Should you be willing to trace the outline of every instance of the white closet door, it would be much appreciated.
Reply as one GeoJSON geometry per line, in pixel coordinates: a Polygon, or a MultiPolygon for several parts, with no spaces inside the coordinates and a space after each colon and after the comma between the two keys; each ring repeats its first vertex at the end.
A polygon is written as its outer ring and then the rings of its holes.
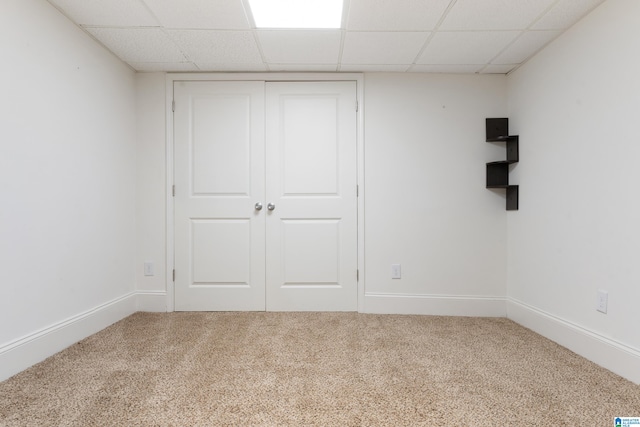
{"type": "Polygon", "coordinates": [[[266,201],[273,210],[267,210],[267,311],[357,311],[357,277],[356,122],[356,82],[269,82],[266,91],[266,189],[266,201]]]}
{"type": "Polygon", "coordinates": [[[175,200],[175,310],[234,310],[265,310],[265,210],[256,210],[256,203],[264,203],[265,176],[264,163],[264,82],[176,82],[174,88],[175,110],[174,116],[175,200]]]}

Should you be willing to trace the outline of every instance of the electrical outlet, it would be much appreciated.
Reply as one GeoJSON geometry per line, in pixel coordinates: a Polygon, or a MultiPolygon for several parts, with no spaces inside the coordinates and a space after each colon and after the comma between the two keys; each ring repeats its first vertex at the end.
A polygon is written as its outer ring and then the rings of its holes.
{"type": "Polygon", "coordinates": [[[401,265],[399,264],[392,264],[391,267],[391,278],[394,279],[401,279],[401,265]]]}
{"type": "Polygon", "coordinates": [[[607,314],[608,296],[608,291],[598,290],[597,295],[596,310],[603,313],[607,314]]]}
{"type": "Polygon", "coordinates": [[[154,263],[152,262],[144,262],[144,275],[147,276],[154,276],[154,263]]]}

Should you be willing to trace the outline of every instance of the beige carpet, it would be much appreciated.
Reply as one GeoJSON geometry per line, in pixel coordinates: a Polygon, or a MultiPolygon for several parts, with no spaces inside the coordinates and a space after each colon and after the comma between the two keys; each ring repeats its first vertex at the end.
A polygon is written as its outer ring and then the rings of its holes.
{"type": "Polygon", "coordinates": [[[0,384],[0,426],[460,426],[613,426],[614,416],[640,416],[640,388],[506,319],[318,313],[183,313],[158,314],[138,313],[50,358],[40,364],[0,384]]]}

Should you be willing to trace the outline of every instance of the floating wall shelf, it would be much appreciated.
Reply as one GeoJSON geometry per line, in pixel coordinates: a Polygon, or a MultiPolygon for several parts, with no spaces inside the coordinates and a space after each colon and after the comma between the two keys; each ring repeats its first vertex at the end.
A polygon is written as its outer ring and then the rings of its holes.
{"type": "Polygon", "coordinates": [[[519,185],[509,185],[509,165],[519,162],[519,135],[509,135],[508,126],[508,118],[486,118],[486,142],[505,142],[506,146],[506,160],[490,162],[486,164],[486,188],[502,188],[506,189],[506,210],[518,210],[519,185]]]}

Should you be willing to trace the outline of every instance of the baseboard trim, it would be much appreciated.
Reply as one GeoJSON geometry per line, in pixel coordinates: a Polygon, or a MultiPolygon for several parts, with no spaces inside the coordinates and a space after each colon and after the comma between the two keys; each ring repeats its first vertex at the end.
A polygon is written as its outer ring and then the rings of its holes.
{"type": "Polygon", "coordinates": [[[388,294],[365,293],[363,313],[386,314],[405,314],[428,315],[461,316],[488,317],[506,317],[506,298],[494,296],[470,296],[436,295],[388,294]]]}
{"type": "Polygon", "coordinates": [[[167,291],[138,291],[136,294],[136,305],[137,311],[148,312],[167,312],[167,291]]]}
{"type": "Polygon", "coordinates": [[[4,345],[0,347],[0,382],[42,361],[56,353],[85,338],[134,313],[136,309],[137,294],[132,292],[123,296],[69,318],[4,345]]]}
{"type": "Polygon", "coordinates": [[[601,366],[635,383],[640,385],[640,350],[594,332],[576,324],[514,299],[510,298],[507,301],[507,317],[519,324],[526,327],[601,366]]]}

